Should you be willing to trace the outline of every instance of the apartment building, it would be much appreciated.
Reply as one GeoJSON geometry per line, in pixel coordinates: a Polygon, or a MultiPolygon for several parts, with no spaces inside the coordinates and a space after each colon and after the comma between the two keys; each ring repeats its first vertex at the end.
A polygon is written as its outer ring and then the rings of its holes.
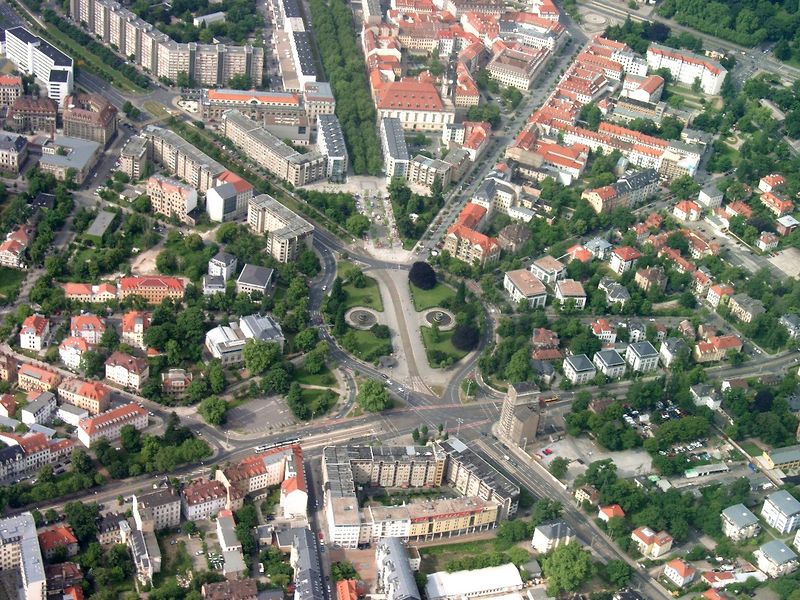
{"type": "Polygon", "coordinates": [[[346,180],[348,168],[348,156],[343,133],[338,118],[334,115],[319,115],[317,122],[317,143],[320,153],[326,157],[326,175],[329,180],[340,182],[346,180]]]}
{"type": "Polygon", "coordinates": [[[0,132],[0,171],[11,173],[19,173],[28,156],[28,142],[26,138],[18,135],[0,132]]]}
{"type": "Polygon", "coordinates": [[[627,206],[635,206],[654,194],[658,190],[659,180],[658,172],[651,168],[634,172],[619,179],[616,183],[598,188],[586,190],[582,193],[581,198],[589,203],[598,214],[611,212],[617,208],[627,206]]]}
{"type": "Polygon", "coordinates": [[[171,487],[167,487],[139,495],[134,493],[132,501],[132,508],[133,516],[137,529],[144,532],[153,532],[168,528],[173,528],[180,525],[181,507],[181,498],[171,487]]]}
{"type": "Polygon", "coordinates": [[[799,563],[797,554],[789,548],[786,544],[779,540],[772,540],[760,546],[753,554],[756,559],[757,568],[772,578],[775,578],[792,573],[798,568],[799,563]]]}
{"type": "Polygon", "coordinates": [[[564,376],[574,385],[581,385],[589,382],[596,376],[596,369],[594,365],[587,355],[583,354],[567,356],[564,360],[563,365],[564,376]]]}
{"type": "Polygon", "coordinates": [[[125,425],[130,425],[139,430],[145,429],[148,424],[148,418],[147,411],[140,407],[135,402],[110,410],[80,421],[78,427],[78,440],[87,448],[100,439],[115,440],[119,438],[121,430],[125,425]]]}
{"type": "Polygon", "coordinates": [[[222,88],[204,90],[200,99],[200,108],[204,121],[209,122],[219,121],[227,110],[236,109],[245,116],[263,126],[267,126],[269,123],[287,126],[300,126],[308,123],[308,119],[302,96],[296,93],[252,90],[243,91],[222,88]]]}
{"type": "Polygon", "coordinates": [[[569,301],[575,309],[582,310],[585,308],[587,297],[586,293],[581,282],[571,279],[562,279],[555,282],[555,297],[562,305],[569,301]]]}
{"type": "Polygon", "coordinates": [[[116,47],[119,52],[157,77],[164,77],[176,82],[178,74],[184,73],[199,86],[214,87],[225,85],[235,74],[249,77],[253,86],[260,86],[263,80],[264,48],[248,45],[238,46],[221,44],[178,43],[113,0],[70,0],[70,13],[74,21],[84,26],[106,44],[116,47]]]}
{"type": "Polygon", "coordinates": [[[49,422],[56,411],[57,405],[55,395],[48,391],[43,392],[37,391],[29,391],[27,396],[28,404],[21,409],[21,421],[26,425],[43,425],[49,422]]]}
{"type": "Polygon", "coordinates": [[[753,537],[759,533],[761,528],[758,518],[746,507],[742,504],[737,504],[724,509],[721,514],[722,524],[722,531],[724,535],[735,542],[753,537]]]}
{"type": "Polygon", "coordinates": [[[631,539],[636,545],[642,555],[646,557],[654,560],[666,554],[672,548],[673,538],[665,531],[657,532],[646,526],[635,529],[631,534],[631,539]]]}
{"type": "Polygon", "coordinates": [[[122,323],[122,342],[134,347],[142,349],[147,349],[144,340],[144,334],[149,327],[151,319],[149,312],[139,311],[130,311],[123,314],[122,323]]]}
{"type": "Polygon", "coordinates": [[[743,346],[741,339],[735,335],[724,335],[722,336],[712,336],[706,341],[699,342],[695,345],[694,352],[694,358],[699,363],[720,361],[725,359],[729,351],[740,352],[743,346]]]}
{"type": "Polygon", "coordinates": [[[105,377],[110,381],[127,389],[139,391],[142,385],[149,377],[149,366],[147,360],[143,358],[135,357],[125,353],[117,351],[113,353],[105,362],[105,377]]]}
{"type": "Polygon", "coordinates": [[[626,369],[626,363],[622,356],[614,349],[597,351],[593,358],[593,363],[599,372],[605,376],[612,379],[622,377],[626,369]]]}
{"type": "Polygon", "coordinates": [[[519,46],[515,48],[506,47],[494,55],[486,68],[490,78],[505,86],[509,86],[525,91],[530,90],[536,78],[539,74],[550,56],[550,51],[544,48],[531,48],[523,46],[519,46]]]}
{"type": "Polygon", "coordinates": [[[695,81],[699,80],[702,91],[708,95],[715,95],[719,93],[727,71],[720,63],[707,57],[683,50],[677,50],[654,43],[649,46],[646,56],[648,67],[652,70],[657,70],[664,67],[669,70],[674,80],[687,85],[693,85],[695,81]]]}
{"type": "Polygon", "coordinates": [[[120,152],[120,171],[128,175],[131,180],[135,181],[141,178],[144,174],[149,161],[149,149],[148,140],[141,136],[138,135],[130,137],[120,152]]]}
{"type": "Polygon", "coordinates": [[[630,365],[632,370],[643,373],[651,372],[658,368],[659,353],[649,341],[638,341],[640,342],[631,343],[626,350],[625,357],[626,362],[630,365]]]}
{"type": "Polygon", "coordinates": [[[94,415],[104,412],[109,408],[111,397],[111,389],[100,382],[96,381],[89,381],[76,378],[63,381],[58,388],[58,395],[62,402],[66,402],[83,409],[94,415]]]}
{"type": "Polygon", "coordinates": [[[148,178],[146,190],[151,202],[153,212],[164,215],[168,218],[174,216],[180,221],[194,223],[193,219],[190,219],[189,214],[197,208],[197,191],[190,186],[175,179],[156,174],[148,178]]]}
{"type": "Polygon", "coordinates": [[[165,298],[171,298],[179,301],[182,300],[184,293],[184,283],[181,279],[170,277],[149,275],[145,276],[134,276],[121,278],[118,285],[119,291],[119,299],[124,301],[127,297],[134,296],[139,296],[143,298],[150,304],[156,305],[161,303],[165,298]]]}
{"type": "Polygon", "coordinates": [[[19,96],[8,110],[5,122],[7,128],[19,133],[39,133],[51,136],[55,135],[57,123],[58,107],[57,103],[52,99],[45,97],[19,96]]]}
{"type": "Polygon", "coordinates": [[[96,94],[70,94],[64,101],[64,108],[62,116],[62,121],[64,129],[64,135],[96,142],[105,148],[116,134],[117,128],[117,110],[110,102],[100,95],[96,94]]]}
{"type": "Polygon", "coordinates": [[[410,159],[403,130],[402,123],[399,118],[393,117],[386,117],[381,119],[380,124],[380,133],[384,162],[384,168],[387,180],[398,178],[406,179],[408,176],[410,159]]]}
{"type": "Polygon", "coordinates": [[[29,364],[22,364],[17,371],[17,381],[19,388],[28,391],[48,392],[56,389],[61,380],[60,374],[29,364]]]}
{"type": "Polygon", "coordinates": [[[405,547],[400,537],[385,537],[378,545],[376,549],[377,587],[379,592],[383,594],[387,600],[422,600],[417,586],[415,576],[408,557],[408,551],[405,547]]]}
{"type": "Polygon", "coordinates": [[[16,571],[20,578],[22,587],[17,591],[19,597],[28,600],[42,600],[46,597],[47,587],[44,564],[38,539],[36,525],[31,512],[25,512],[18,515],[0,520],[0,571],[16,571]]]}
{"type": "Polygon", "coordinates": [[[408,181],[428,188],[432,188],[434,182],[438,180],[444,190],[453,180],[452,165],[448,162],[418,154],[413,158],[409,164],[408,175],[408,181]]]}
{"type": "Polygon", "coordinates": [[[314,226],[267,194],[262,194],[251,199],[248,205],[248,224],[253,232],[260,235],[267,234],[267,246],[266,251],[282,264],[296,261],[301,251],[312,249],[314,230],[314,226]]]}
{"type": "Polygon", "coordinates": [[[142,130],[142,135],[147,142],[149,150],[148,158],[154,162],[162,165],[168,170],[179,178],[187,182],[200,193],[204,193],[216,184],[216,178],[227,171],[223,166],[173,132],[153,125],[148,125],[142,130]]]}
{"type": "Polygon", "coordinates": [[[23,27],[13,27],[5,30],[5,52],[6,56],[20,72],[33,75],[44,84],[45,95],[56,102],[59,106],[63,104],[64,99],[72,92],[73,84],[73,60],[43,39],[34,35],[23,27]]]}
{"type": "Polygon", "coordinates": [[[222,114],[223,133],[250,158],[276,176],[287,181],[296,187],[324,178],[326,173],[326,157],[317,150],[302,154],[286,144],[276,136],[235,110],[229,110],[222,114]]]}
{"type": "Polygon", "coordinates": [[[15,75],[0,75],[0,106],[10,107],[23,93],[23,86],[21,76],[15,75]]]}
{"type": "Polygon", "coordinates": [[[791,495],[786,490],[779,490],[767,496],[762,507],[761,514],[767,524],[775,529],[781,534],[790,533],[796,529],[800,523],[800,502],[791,495]]]}
{"type": "Polygon", "coordinates": [[[731,296],[728,302],[728,306],[732,315],[744,323],[750,323],[758,316],[766,312],[764,305],[760,300],[754,299],[745,294],[736,294],[731,296]]]}

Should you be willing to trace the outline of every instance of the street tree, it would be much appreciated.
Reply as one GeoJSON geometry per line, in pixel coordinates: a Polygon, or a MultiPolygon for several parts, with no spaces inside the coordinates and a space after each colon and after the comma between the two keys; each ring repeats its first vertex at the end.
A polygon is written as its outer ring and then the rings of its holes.
{"type": "Polygon", "coordinates": [[[541,562],[543,572],[548,581],[548,595],[557,596],[564,591],[574,591],[593,576],[593,565],[590,553],[578,544],[573,542],[566,545],[560,546],[544,556],[541,562]]]}
{"type": "Polygon", "coordinates": [[[421,289],[426,290],[433,289],[437,283],[437,277],[435,272],[431,265],[426,262],[420,261],[416,261],[412,266],[409,272],[409,279],[412,284],[421,289]]]}
{"type": "Polygon", "coordinates": [[[378,412],[387,408],[390,404],[390,399],[388,391],[382,382],[374,379],[369,379],[361,385],[356,398],[359,405],[363,410],[371,412],[378,412]]]}
{"type": "Polygon", "coordinates": [[[222,425],[226,420],[228,405],[226,401],[216,396],[210,396],[200,403],[198,410],[202,417],[210,424],[215,425],[222,425]]]}

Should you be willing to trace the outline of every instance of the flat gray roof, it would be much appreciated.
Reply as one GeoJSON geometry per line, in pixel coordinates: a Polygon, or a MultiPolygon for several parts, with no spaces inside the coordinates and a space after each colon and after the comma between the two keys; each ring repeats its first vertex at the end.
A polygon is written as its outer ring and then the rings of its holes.
{"type": "Polygon", "coordinates": [[[40,163],[65,168],[74,168],[80,172],[84,171],[87,167],[96,157],[100,144],[92,141],[59,135],[56,135],[51,145],[57,148],[64,148],[67,154],[61,155],[57,153],[47,154],[43,152],[40,163]]]}
{"type": "Polygon", "coordinates": [[[102,237],[112,223],[116,216],[116,213],[104,210],[101,210],[90,226],[86,231],[86,235],[98,237],[102,237]]]}
{"type": "Polygon", "coordinates": [[[386,148],[392,159],[399,160],[409,160],[409,155],[401,122],[399,118],[391,117],[385,117],[382,122],[386,141],[386,148]]]}

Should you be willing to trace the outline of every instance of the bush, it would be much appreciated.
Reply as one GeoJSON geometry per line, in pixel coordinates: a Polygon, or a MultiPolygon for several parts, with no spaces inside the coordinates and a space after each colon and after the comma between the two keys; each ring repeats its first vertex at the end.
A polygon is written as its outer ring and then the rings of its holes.
{"type": "Polygon", "coordinates": [[[409,272],[409,278],[410,282],[420,289],[427,290],[433,289],[437,283],[437,277],[435,272],[431,265],[426,262],[418,261],[413,264],[409,272]]]}
{"type": "Polygon", "coordinates": [[[468,352],[474,349],[478,343],[480,335],[478,329],[471,325],[460,325],[455,328],[451,341],[454,347],[463,351],[468,352]]]}
{"type": "Polygon", "coordinates": [[[379,324],[375,324],[369,329],[377,338],[382,339],[389,339],[391,335],[390,329],[385,325],[379,324]]]}

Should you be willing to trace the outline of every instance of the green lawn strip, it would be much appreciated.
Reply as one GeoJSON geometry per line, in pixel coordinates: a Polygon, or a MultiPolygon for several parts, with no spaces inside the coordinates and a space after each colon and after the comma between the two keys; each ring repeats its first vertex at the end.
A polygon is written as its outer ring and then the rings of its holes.
{"type": "MultiPolygon", "coordinates": [[[[321,396],[327,394],[330,390],[326,389],[304,388],[301,391],[301,397],[305,406],[310,406],[314,404],[314,402],[319,400],[321,396]]],[[[333,399],[330,404],[326,406],[322,412],[313,415],[312,418],[319,417],[328,412],[334,406],[340,395],[336,394],[336,398],[333,399]]]]}
{"type": "Polygon", "coordinates": [[[452,331],[443,332],[439,332],[439,340],[434,342],[433,335],[433,329],[429,327],[422,327],[421,330],[423,343],[425,347],[428,358],[429,364],[435,367],[435,361],[432,360],[431,353],[438,351],[448,356],[452,356],[455,362],[467,355],[467,352],[456,349],[451,340],[453,333],[452,331]]]}
{"type": "Polygon", "coordinates": [[[300,384],[320,386],[335,386],[337,382],[336,378],[327,366],[320,373],[312,374],[306,372],[303,367],[299,368],[295,373],[294,379],[300,384]]]}
{"type": "Polygon", "coordinates": [[[146,101],[144,104],[144,108],[153,115],[158,118],[168,116],[169,112],[160,104],[156,102],[152,101],[146,101]]]}
{"type": "Polygon", "coordinates": [[[745,442],[738,444],[751,456],[756,457],[761,456],[764,451],[762,448],[755,443],[750,441],[751,442],[745,442]]]}
{"type": "Polygon", "coordinates": [[[21,285],[27,273],[24,271],[4,267],[0,267],[0,296],[7,298],[15,294],[21,285]]]}
{"type": "Polygon", "coordinates": [[[81,61],[91,68],[87,69],[99,76],[105,76],[108,80],[113,81],[112,85],[122,84],[118,86],[121,90],[137,93],[144,93],[144,89],[138,86],[105,63],[81,45],[52,25],[48,25],[45,30],[46,36],[59,48],[75,59],[76,66],[80,67],[81,61]]]}
{"type": "Polygon", "coordinates": [[[410,282],[411,293],[415,310],[418,312],[432,308],[442,306],[444,301],[455,297],[455,291],[448,286],[442,283],[438,283],[435,287],[430,290],[423,290],[410,282]]]}

